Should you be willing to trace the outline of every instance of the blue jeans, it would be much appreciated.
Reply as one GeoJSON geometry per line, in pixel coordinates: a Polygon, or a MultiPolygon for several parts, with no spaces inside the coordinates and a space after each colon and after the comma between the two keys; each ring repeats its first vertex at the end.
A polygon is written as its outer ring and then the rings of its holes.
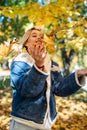
{"type": "MultiPolygon", "coordinates": [[[[41,130],[41,129],[32,128],[32,127],[17,122],[13,120],[11,121],[11,124],[10,124],[10,130],[41,130]]],[[[48,130],[48,129],[44,129],[44,130],[48,130]]],[[[50,129],[49,130],[50,130],[50,129]]]]}

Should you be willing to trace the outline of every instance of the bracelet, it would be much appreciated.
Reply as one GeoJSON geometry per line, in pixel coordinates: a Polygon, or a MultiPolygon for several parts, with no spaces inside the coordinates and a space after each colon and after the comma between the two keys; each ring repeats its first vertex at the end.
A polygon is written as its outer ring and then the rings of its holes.
{"type": "Polygon", "coordinates": [[[44,69],[44,65],[40,66],[36,66],[40,69],[44,69]]]}

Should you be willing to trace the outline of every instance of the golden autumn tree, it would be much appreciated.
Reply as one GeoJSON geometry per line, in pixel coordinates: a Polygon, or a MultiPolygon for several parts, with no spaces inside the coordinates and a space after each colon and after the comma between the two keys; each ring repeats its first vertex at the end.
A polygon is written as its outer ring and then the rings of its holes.
{"type": "MultiPolygon", "coordinates": [[[[18,2],[18,0],[5,0],[10,2],[9,6],[0,6],[0,28],[1,26],[0,35],[0,61],[4,61],[7,60],[13,56],[14,56],[14,52],[18,45],[20,38],[23,34],[25,29],[26,29],[31,26],[31,22],[32,23],[39,26],[44,26],[44,32],[46,33],[45,38],[47,50],[50,54],[53,59],[57,62],[60,60],[64,69],[64,75],[66,76],[70,71],[70,65],[75,58],[82,59],[87,52],[87,5],[86,0],[50,0],[49,1],[48,4],[44,5],[43,6],[38,3],[32,2],[37,0],[27,0],[25,1],[29,1],[25,4],[10,4],[16,1],[18,2]],[[15,36],[18,38],[18,41],[13,41],[15,36]],[[5,23],[5,19],[2,23],[3,16],[6,20],[6,25],[5,23]],[[9,44],[6,44],[5,40],[9,42],[9,44]],[[79,57],[74,57],[77,56],[79,57]],[[56,59],[54,58],[57,57],[56,59]]],[[[55,125],[54,125],[52,130],[86,130],[87,128],[87,106],[84,102],[80,102],[83,101],[83,97],[82,93],[80,96],[76,95],[76,99],[72,96],[68,102],[64,98],[62,101],[62,99],[58,97],[57,103],[57,107],[60,113],[59,116],[58,120],[55,125]]],[[[7,91],[0,91],[0,110],[1,108],[0,115],[0,129],[4,130],[8,130],[9,128],[10,119],[9,114],[11,110],[11,102],[12,100],[11,91],[10,94],[6,84],[7,91]]],[[[85,97],[87,96],[85,92],[85,97]]],[[[44,1],[48,1],[48,0],[44,0],[44,1]]]]}
{"type": "Polygon", "coordinates": [[[31,1],[26,4],[27,5],[21,6],[17,6],[5,7],[1,7],[1,15],[6,15],[4,16],[9,17],[14,20],[15,20],[15,16],[19,18],[19,20],[25,16],[27,16],[30,22],[32,22],[36,25],[40,26],[44,26],[45,28],[44,30],[48,37],[49,35],[50,39],[47,37],[46,38],[48,41],[46,45],[49,52],[53,57],[54,53],[58,56],[60,56],[60,59],[63,65],[65,71],[65,75],[67,75],[69,72],[70,65],[73,59],[74,55],[79,55],[79,51],[80,52],[86,53],[87,49],[86,50],[87,46],[87,6],[85,2],[85,0],[62,0],[54,0],[56,1],[50,0],[49,3],[43,6],[38,3],[33,2],[31,1]]]}

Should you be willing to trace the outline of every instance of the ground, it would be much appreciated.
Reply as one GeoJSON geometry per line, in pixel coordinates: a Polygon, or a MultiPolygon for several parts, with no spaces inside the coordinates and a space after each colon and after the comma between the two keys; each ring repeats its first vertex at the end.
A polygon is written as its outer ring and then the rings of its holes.
{"type": "MultiPolygon", "coordinates": [[[[87,93],[85,91],[81,90],[81,91],[77,93],[70,97],[66,98],[56,97],[57,107],[58,112],[59,110],[59,115],[57,120],[55,124],[52,129],[53,130],[87,130],[87,101],[86,103],[87,93]]],[[[11,104],[12,100],[11,91],[12,91],[10,87],[6,88],[4,90],[0,90],[0,130],[9,130],[9,125],[11,118],[10,114],[11,110],[11,104]]]]}
{"type": "MultiPolygon", "coordinates": [[[[67,98],[57,97],[56,98],[57,107],[58,115],[59,115],[57,120],[55,124],[52,129],[53,130],[87,130],[87,91],[82,90],[81,88],[77,93],[67,98]]],[[[8,82],[9,78],[5,83],[5,79],[4,77],[4,82],[0,82],[0,130],[9,130],[9,126],[11,118],[11,114],[10,116],[11,111],[12,95],[12,91],[11,86],[10,88],[8,82]],[[7,86],[8,83],[8,88],[7,86]]],[[[3,75],[5,76],[9,76],[10,72],[11,71],[6,70],[4,71],[0,69],[0,77],[3,77],[3,75]]]]}

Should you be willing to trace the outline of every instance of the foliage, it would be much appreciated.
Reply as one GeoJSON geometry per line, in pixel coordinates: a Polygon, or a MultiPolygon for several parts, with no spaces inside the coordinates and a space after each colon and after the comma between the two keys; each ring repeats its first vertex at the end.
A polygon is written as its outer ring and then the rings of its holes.
{"type": "MultiPolygon", "coordinates": [[[[29,0],[20,1],[22,0],[17,1],[19,0],[12,0],[14,1],[6,0],[7,1],[3,0],[1,2],[0,0],[1,7],[0,5],[0,9],[3,8],[7,8],[8,12],[7,10],[8,15],[5,15],[6,11],[5,13],[6,10],[4,10],[4,14],[1,14],[0,19],[0,26],[1,30],[0,35],[0,40],[2,44],[4,40],[5,41],[8,41],[6,40],[11,39],[11,41],[13,37],[17,37],[18,38],[23,35],[23,33],[25,29],[23,25],[26,25],[29,21],[27,17],[28,16],[24,16],[21,18],[20,19],[18,14],[15,14],[13,15],[10,9],[9,11],[9,7],[10,8],[17,5],[18,6],[20,7],[21,5],[21,7],[25,5],[28,1],[29,0]],[[15,17],[10,17],[10,13],[14,16],[15,17]]],[[[13,10],[16,8],[12,9],[13,10]]]]}
{"type": "Polygon", "coordinates": [[[9,17],[4,16],[2,15],[1,17],[2,21],[0,25],[1,28],[0,37],[1,35],[0,40],[2,44],[2,41],[7,41],[8,39],[12,40],[13,37],[17,37],[18,38],[23,35],[23,33],[25,29],[23,25],[25,24],[26,25],[29,21],[27,17],[28,16],[24,16],[20,19],[19,20],[19,16],[16,15],[14,18],[15,19],[13,19],[9,17]]]}
{"type": "Polygon", "coordinates": [[[53,130],[86,130],[87,128],[87,124],[86,117],[87,119],[87,114],[86,109],[87,111],[87,104],[83,101],[85,101],[84,98],[86,98],[87,100],[87,93],[80,90],[81,91],[79,91],[75,94],[71,96],[69,100],[63,99],[60,97],[57,98],[57,108],[59,112],[59,117],[56,123],[53,127],[53,130]]]}
{"type": "MultiPolygon", "coordinates": [[[[71,65],[73,58],[77,55],[78,57],[81,52],[85,54],[87,54],[87,8],[85,3],[84,5],[84,0],[65,0],[67,1],[61,0],[57,0],[54,2],[50,0],[49,4],[42,6],[34,1],[28,1],[24,3],[16,5],[15,4],[11,4],[11,6],[1,6],[0,9],[1,16],[3,16],[9,19],[7,23],[7,21],[5,22],[6,24],[4,30],[7,32],[5,33],[3,33],[3,29],[0,35],[2,36],[4,40],[8,39],[5,37],[11,38],[15,36],[19,38],[18,39],[23,35],[25,27],[26,24],[27,26],[27,23],[32,23],[32,21],[35,25],[42,26],[42,24],[45,28],[44,32],[55,42],[54,46],[49,44],[47,45],[49,49],[48,49],[50,53],[54,56],[54,47],[55,49],[55,53],[56,55],[61,57],[63,66],[66,72],[65,76],[66,75],[70,72],[70,63],[71,65]],[[8,28],[10,28],[11,32],[12,33],[9,33],[8,28]],[[10,26],[7,27],[7,25],[8,23],[10,26]],[[6,26],[7,28],[6,30],[5,30],[6,26]],[[8,35],[6,35],[7,33],[8,33],[8,35]],[[9,34],[13,34],[11,35],[9,35],[9,34]],[[9,22],[10,20],[10,24],[9,22]]],[[[3,26],[2,22],[1,24],[2,28],[3,26]]],[[[16,0],[12,1],[15,3],[16,0]]]]}
{"type": "Polygon", "coordinates": [[[0,90],[5,89],[10,86],[10,77],[9,76],[3,79],[3,76],[1,80],[0,78],[0,90]]]}
{"type": "Polygon", "coordinates": [[[5,62],[3,61],[7,61],[17,55],[20,51],[19,50],[19,46],[15,37],[10,43],[8,42],[4,43],[6,44],[1,44],[0,47],[0,61],[5,62]]]}
{"type": "MultiPolygon", "coordinates": [[[[87,105],[84,101],[84,99],[87,95],[87,93],[83,91],[80,90],[80,91],[69,98],[69,100],[68,100],[65,98],[58,97],[56,98],[57,106],[57,110],[59,111],[58,115],[59,114],[58,118],[55,124],[52,129],[53,130],[86,130],[87,128],[87,105]]],[[[0,130],[9,130],[9,126],[11,118],[10,114],[11,112],[11,107],[12,99],[11,88],[7,87],[6,89],[0,90],[0,130]]]]}
{"type": "MultiPolygon", "coordinates": [[[[13,1],[7,0],[0,0],[0,5],[3,6],[11,6],[15,5],[22,6],[29,2],[29,0],[21,0],[23,1],[19,0],[11,0],[13,1]]],[[[30,2],[37,2],[37,0],[30,0],[30,2]]]]}

